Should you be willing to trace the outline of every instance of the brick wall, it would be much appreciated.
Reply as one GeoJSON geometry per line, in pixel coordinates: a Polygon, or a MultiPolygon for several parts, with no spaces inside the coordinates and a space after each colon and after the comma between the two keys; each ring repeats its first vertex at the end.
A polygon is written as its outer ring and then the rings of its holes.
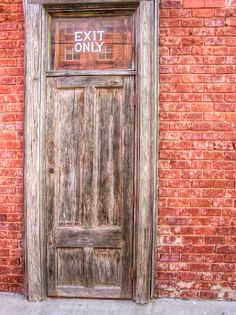
{"type": "Polygon", "coordinates": [[[161,297],[236,299],[236,195],[235,186],[236,134],[235,130],[236,110],[236,0],[162,0],[160,15],[160,101],[159,200],[158,257],[157,295],[161,297]]]}
{"type": "Polygon", "coordinates": [[[12,291],[23,292],[23,286],[22,229],[23,221],[22,200],[23,198],[22,191],[23,139],[23,94],[24,90],[23,81],[23,76],[24,72],[23,67],[24,50],[23,11],[21,1],[17,0],[0,0],[0,291],[12,291]]]}
{"type": "MultiPolygon", "coordinates": [[[[160,35],[160,100],[159,195],[158,250],[156,293],[159,297],[205,298],[236,299],[236,275],[235,264],[236,260],[235,205],[235,180],[236,138],[235,127],[236,113],[235,109],[236,93],[236,0],[161,0],[160,35]]],[[[0,0],[0,151],[0,291],[12,291],[23,292],[22,209],[22,180],[23,150],[22,146],[23,122],[23,23],[22,5],[20,0],[0,0]]]]}

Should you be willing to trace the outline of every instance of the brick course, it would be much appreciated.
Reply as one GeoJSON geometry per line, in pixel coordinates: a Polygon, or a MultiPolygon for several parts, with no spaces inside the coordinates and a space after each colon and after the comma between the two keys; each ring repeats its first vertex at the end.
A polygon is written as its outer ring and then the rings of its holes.
{"type": "MultiPolygon", "coordinates": [[[[236,299],[236,193],[235,186],[236,134],[235,130],[236,110],[236,79],[235,75],[236,65],[236,0],[160,0],[160,120],[159,165],[159,200],[158,218],[156,296],[169,297],[215,299],[236,299]]],[[[0,291],[23,292],[23,261],[22,238],[23,214],[22,206],[23,164],[23,78],[24,31],[23,10],[21,0],[0,0],[0,189],[0,291]]]]}

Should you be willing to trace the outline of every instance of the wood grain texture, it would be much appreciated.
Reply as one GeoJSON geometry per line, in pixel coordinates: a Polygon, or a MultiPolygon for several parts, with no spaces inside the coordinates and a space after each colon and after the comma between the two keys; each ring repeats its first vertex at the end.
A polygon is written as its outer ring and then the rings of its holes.
{"type": "Polygon", "coordinates": [[[121,200],[122,196],[121,195],[122,191],[121,174],[123,165],[121,165],[122,161],[122,143],[121,134],[123,126],[121,119],[121,114],[122,108],[126,105],[122,101],[122,97],[123,91],[120,89],[98,89],[96,97],[96,102],[99,104],[106,104],[106,106],[99,106],[98,117],[100,125],[99,129],[98,138],[99,170],[98,193],[98,220],[100,225],[120,225],[120,209],[122,209],[121,200]]]}
{"type": "Polygon", "coordinates": [[[84,127],[83,134],[83,151],[79,152],[82,153],[84,162],[81,166],[81,170],[83,171],[82,190],[82,200],[83,222],[84,227],[89,227],[97,225],[97,209],[96,205],[97,191],[97,162],[96,139],[97,131],[96,133],[97,126],[96,115],[95,90],[95,86],[88,86],[86,89],[86,97],[84,107],[83,123],[84,127]]]}
{"type": "Polygon", "coordinates": [[[119,299],[121,295],[121,291],[120,287],[110,287],[102,286],[90,288],[75,286],[58,286],[57,289],[57,295],[59,296],[70,297],[75,298],[73,297],[78,296],[82,298],[92,298],[90,297],[104,299],[104,297],[112,299],[119,299]]]}
{"type": "Polygon", "coordinates": [[[80,184],[82,175],[80,169],[82,163],[80,154],[83,143],[83,129],[82,122],[84,99],[84,89],[79,89],[75,90],[64,90],[57,94],[58,96],[58,107],[59,113],[57,117],[55,117],[56,121],[60,121],[60,126],[58,129],[58,136],[57,140],[59,152],[58,161],[60,168],[59,172],[54,175],[58,176],[59,188],[59,193],[58,197],[60,201],[58,206],[59,216],[59,225],[72,224],[76,223],[81,225],[83,216],[81,204],[81,193],[82,195],[80,184]]]}
{"type": "Polygon", "coordinates": [[[25,60],[26,69],[25,74],[26,79],[25,86],[25,128],[24,132],[25,146],[24,181],[24,205],[26,226],[25,243],[25,250],[26,254],[25,258],[26,268],[26,294],[30,301],[37,301],[43,299],[44,294],[43,287],[43,279],[41,241],[41,228],[42,228],[40,204],[40,193],[41,189],[40,176],[40,158],[41,154],[40,141],[40,118],[41,96],[41,80],[40,76],[41,60],[40,56],[41,46],[41,22],[42,10],[40,5],[31,5],[24,1],[26,30],[27,29],[26,37],[25,60]]]}
{"type": "Polygon", "coordinates": [[[120,249],[113,249],[109,250],[105,249],[95,249],[94,252],[94,268],[95,280],[94,280],[96,285],[116,285],[120,280],[120,273],[122,269],[121,262],[120,251],[121,253],[120,249]]]}
{"type": "Polygon", "coordinates": [[[87,293],[82,293],[82,287],[94,297],[101,296],[105,292],[109,292],[109,296],[103,297],[132,298],[132,279],[127,277],[132,266],[133,219],[134,153],[134,77],[116,77],[105,76],[99,77],[47,78],[47,120],[46,124],[47,180],[47,199],[48,251],[47,269],[48,281],[48,292],[49,296],[68,295],[73,292],[74,296],[86,296],[87,293]],[[72,269],[70,259],[74,261],[76,254],[78,258],[77,267],[72,269]],[[72,281],[73,277],[78,285],[78,292],[72,281]],[[109,290],[103,291],[105,285],[109,290]],[[102,291],[98,294],[100,286],[102,291]],[[82,268],[85,273],[80,272],[82,268]]]}
{"type": "Polygon", "coordinates": [[[57,251],[58,270],[57,271],[58,276],[57,281],[59,286],[62,285],[62,286],[69,285],[71,286],[76,285],[83,285],[82,281],[84,273],[83,249],[79,248],[74,249],[68,248],[70,249],[58,248],[57,251]]]}
{"type": "Polygon", "coordinates": [[[118,76],[113,76],[105,77],[107,76],[99,77],[95,77],[85,76],[83,77],[74,77],[58,78],[57,83],[57,88],[60,89],[64,89],[68,88],[70,89],[80,87],[109,87],[113,87],[111,88],[118,87],[122,87],[123,85],[123,78],[118,76]]]}
{"type": "Polygon", "coordinates": [[[57,207],[57,201],[55,197],[58,191],[58,182],[54,180],[54,174],[57,170],[58,165],[55,154],[56,136],[58,132],[56,124],[58,113],[58,108],[52,109],[54,104],[57,103],[57,96],[54,92],[56,84],[55,79],[50,82],[52,83],[47,85],[46,98],[46,139],[45,143],[46,149],[46,170],[49,170],[46,173],[46,183],[47,183],[45,192],[46,196],[46,206],[46,210],[47,234],[47,267],[46,272],[47,276],[48,288],[47,293],[54,295],[55,294],[56,276],[56,270],[54,267],[56,263],[55,246],[55,238],[52,232],[55,226],[55,217],[49,214],[52,212],[50,210],[57,207]]]}
{"type": "Polygon", "coordinates": [[[77,76],[102,76],[106,75],[113,76],[130,76],[135,75],[136,71],[134,70],[103,70],[102,72],[99,70],[50,70],[46,72],[47,77],[58,77],[77,76]]]}
{"type": "MultiPolygon", "coordinates": [[[[123,134],[122,136],[124,143],[125,152],[123,152],[123,175],[122,173],[123,181],[123,192],[122,205],[123,209],[129,209],[131,206],[134,210],[134,198],[135,194],[134,189],[134,162],[131,166],[130,161],[134,161],[134,145],[135,141],[134,134],[134,126],[135,122],[134,111],[134,83],[131,77],[126,77],[124,85],[124,99],[125,101],[123,114],[123,134]],[[129,105],[133,103],[133,107],[129,105]],[[129,128],[133,125],[133,129],[129,128]]],[[[125,298],[125,295],[131,295],[132,291],[127,282],[127,275],[129,275],[131,267],[133,268],[133,243],[132,236],[134,227],[133,225],[134,213],[132,217],[125,211],[122,218],[122,231],[126,238],[127,239],[124,250],[122,253],[123,256],[122,259],[124,263],[123,268],[122,281],[123,293],[122,298],[125,298]]]]}
{"type": "Polygon", "coordinates": [[[84,287],[89,288],[93,288],[94,284],[94,271],[95,273],[94,267],[94,263],[93,265],[94,259],[93,260],[94,249],[91,247],[84,247],[83,252],[84,250],[84,280],[84,287]]]}
{"type": "Polygon", "coordinates": [[[142,304],[149,302],[151,297],[152,254],[153,240],[153,163],[153,154],[152,150],[153,142],[153,135],[152,112],[153,101],[151,88],[153,81],[152,45],[153,31],[153,2],[150,1],[140,2],[139,10],[138,29],[137,33],[139,37],[138,40],[138,84],[137,89],[139,108],[139,132],[140,136],[139,143],[138,182],[138,202],[136,238],[136,264],[137,268],[136,293],[136,302],[142,304]]]}
{"type": "Polygon", "coordinates": [[[58,247],[92,247],[90,246],[101,247],[105,243],[107,248],[116,246],[121,247],[122,245],[122,232],[120,227],[96,227],[92,228],[64,227],[65,228],[59,227],[57,230],[56,238],[55,242],[58,247]]]}

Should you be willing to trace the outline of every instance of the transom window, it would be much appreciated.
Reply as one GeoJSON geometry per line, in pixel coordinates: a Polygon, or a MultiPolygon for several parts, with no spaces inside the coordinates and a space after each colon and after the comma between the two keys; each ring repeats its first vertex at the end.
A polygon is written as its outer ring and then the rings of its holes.
{"type": "Polygon", "coordinates": [[[51,68],[54,70],[66,69],[71,70],[91,70],[120,69],[133,69],[133,25],[132,16],[125,16],[85,17],[70,17],[52,17],[51,44],[51,68]]]}

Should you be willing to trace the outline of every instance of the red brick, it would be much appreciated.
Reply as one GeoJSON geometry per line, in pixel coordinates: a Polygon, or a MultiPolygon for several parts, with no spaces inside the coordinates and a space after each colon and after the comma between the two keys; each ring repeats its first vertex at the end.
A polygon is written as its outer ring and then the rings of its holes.
{"type": "Polygon", "coordinates": [[[181,8],[182,4],[181,6],[181,1],[179,0],[164,0],[162,1],[161,2],[160,7],[163,8],[171,8],[169,9],[181,8]]]}
{"type": "Polygon", "coordinates": [[[226,20],[226,25],[229,26],[236,26],[236,18],[232,17],[228,18],[226,20]]]}
{"type": "MultiPolygon", "coordinates": [[[[171,207],[175,206],[178,207],[189,206],[189,201],[188,199],[176,198],[178,199],[170,198],[167,201],[167,206],[173,206],[171,207]]],[[[172,221],[174,222],[176,221],[177,223],[178,219],[178,218],[175,220],[172,221]]],[[[180,221],[182,221],[182,219],[179,220],[180,221]]]]}
{"type": "Polygon", "coordinates": [[[227,38],[227,46],[236,46],[236,38],[232,38],[234,37],[230,38],[227,38]]]}
{"type": "Polygon", "coordinates": [[[226,152],[225,155],[225,159],[228,160],[236,160],[236,152],[226,152]]]}
{"type": "Polygon", "coordinates": [[[203,45],[203,38],[199,37],[184,37],[186,38],[182,38],[182,46],[199,46],[203,45]]]}
{"type": "Polygon", "coordinates": [[[180,45],[181,41],[181,39],[177,37],[163,37],[165,38],[160,38],[160,46],[171,46],[180,45]]]}
{"type": "Polygon", "coordinates": [[[161,254],[160,257],[160,261],[163,262],[173,262],[180,261],[180,255],[178,254],[161,254]]]}
{"type": "Polygon", "coordinates": [[[191,184],[189,180],[175,180],[171,179],[170,181],[169,179],[169,187],[176,188],[190,188],[191,186],[191,184]]]}
{"type": "MultiPolygon", "coordinates": [[[[208,65],[213,64],[213,65],[220,64],[225,64],[225,57],[223,56],[210,56],[208,57],[204,57],[204,64],[210,64],[208,65]]],[[[224,76],[220,76],[218,77],[223,77],[225,80],[224,76]]]]}
{"type": "Polygon", "coordinates": [[[163,7],[161,11],[160,9],[160,13],[158,14],[160,14],[160,18],[166,17],[170,17],[170,9],[163,9],[163,7]]]}
{"type": "Polygon", "coordinates": [[[226,56],[230,54],[229,51],[230,48],[226,47],[222,46],[224,47],[220,47],[221,46],[217,47],[214,47],[213,50],[213,54],[216,55],[222,55],[226,56]]]}
{"type": "Polygon", "coordinates": [[[212,47],[193,47],[192,50],[192,54],[195,55],[207,55],[205,56],[213,55],[214,53],[214,48],[212,47]]]}
{"type": "Polygon", "coordinates": [[[202,299],[216,299],[217,297],[217,292],[213,291],[201,291],[199,297],[202,299]]]}
{"type": "Polygon", "coordinates": [[[204,25],[208,27],[213,27],[211,26],[217,27],[224,26],[225,24],[225,20],[226,19],[222,18],[216,17],[218,18],[213,18],[205,19],[204,24],[204,25]]]}
{"type": "MultiPolygon", "coordinates": [[[[210,27],[209,28],[205,27],[203,28],[194,28],[191,33],[194,36],[213,36],[214,34],[214,29],[210,27]]],[[[209,26],[211,26],[210,24],[209,26]]]]}
{"type": "Polygon", "coordinates": [[[204,1],[206,0],[184,0],[183,4],[183,8],[200,8],[204,7],[204,1]]]}
{"type": "Polygon", "coordinates": [[[212,236],[208,236],[206,237],[205,238],[205,243],[208,244],[225,244],[225,237],[212,236]]]}
{"type": "Polygon", "coordinates": [[[183,190],[183,188],[180,193],[180,197],[189,198],[199,198],[203,195],[202,194],[201,190],[191,189],[187,189],[183,190]]]}
{"type": "Polygon", "coordinates": [[[204,41],[206,46],[222,46],[226,45],[226,40],[225,38],[215,37],[206,37],[204,41]]]}
{"type": "Polygon", "coordinates": [[[211,271],[211,266],[208,264],[190,264],[190,271],[197,272],[204,272],[211,271]]]}
{"type": "Polygon", "coordinates": [[[224,261],[227,263],[236,263],[236,254],[232,255],[228,254],[230,255],[225,255],[224,261]]]}
{"type": "Polygon", "coordinates": [[[226,93],[232,93],[236,91],[234,90],[236,90],[234,85],[226,84],[220,84],[218,85],[214,85],[213,88],[214,92],[219,93],[219,92],[226,93]]]}
{"type": "Polygon", "coordinates": [[[192,16],[195,17],[213,17],[214,15],[214,10],[212,9],[193,9],[192,12],[192,16]]]}
{"type": "Polygon", "coordinates": [[[166,223],[170,225],[185,225],[187,224],[187,220],[186,218],[182,218],[174,217],[172,218],[166,218],[166,223]]]}
{"type": "Polygon", "coordinates": [[[170,16],[173,17],[191,17],[191,10],[183,9],[172,9],[170,13],[170,16]]]}
{"type": "MultiPolygon", "coordinates": [[[[184,19],[180,20],[181,25],[184,27],[198,27],[203,26],[203,20],[202,20],[198,18],[190,18],[192,19],[186,18],[187,19],[182,18],[184,19]]],[[[199,2],[198,0],[195,1],[199,2]]],[[[193,0],[189,0],[191,1],[193,0]]]]}
{"type": "Polygon", "coordinates": [[[221,254],[236,254],[236,246],[217,246],[215,250],[216,253],[221,254]]]}
{"type": "Polygon", "coordinates": [[[225,0],[205,0],[205,7],[211,7],[213,8],[224,7],[225,3],[225,0]]]}
{"type": "Polygon", "coordinates": [[[211,200],[206,198],[201,198],[203,199],[198,198],[200,199],[191,199],[190,202],[190,206],[193,207],[207,207],[211,206],[211,200]]]}

